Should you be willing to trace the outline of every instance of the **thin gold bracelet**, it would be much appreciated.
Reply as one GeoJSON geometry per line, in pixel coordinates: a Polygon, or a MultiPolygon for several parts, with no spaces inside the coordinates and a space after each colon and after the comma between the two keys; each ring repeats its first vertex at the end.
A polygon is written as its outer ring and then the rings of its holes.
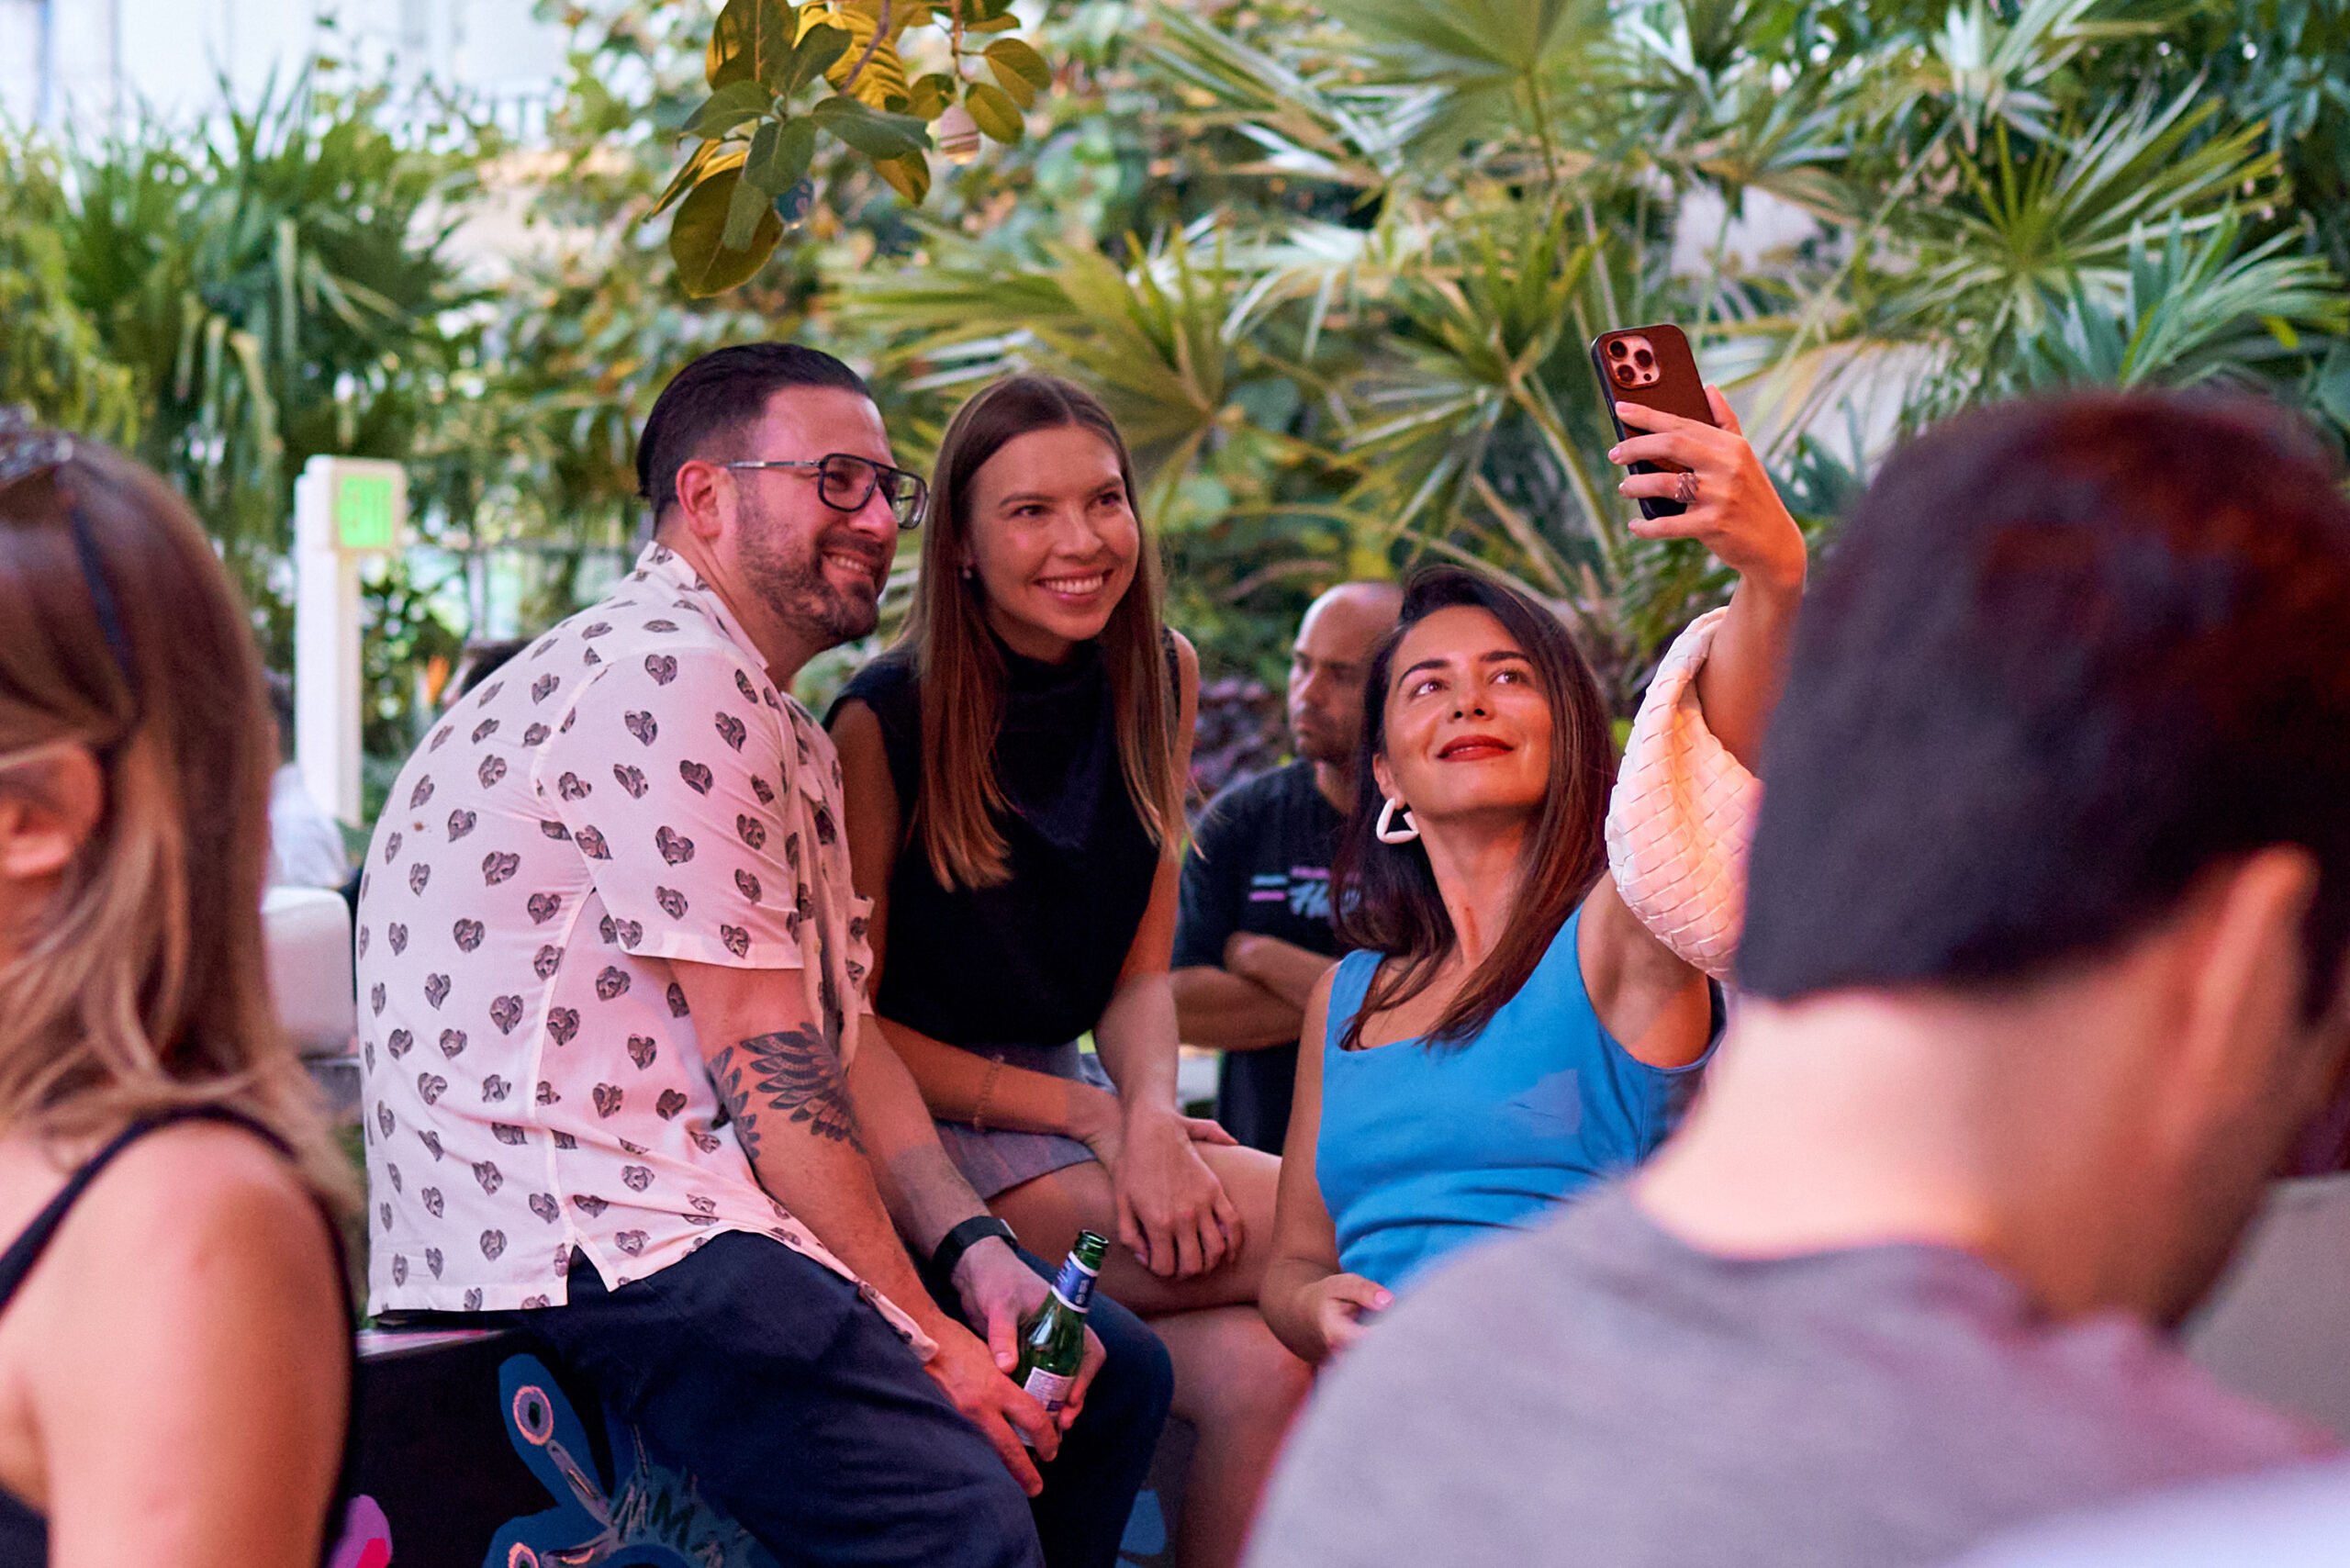
{"type": "Polygon", "coordinates": [[[996,1080],[1004,1065],[1000,1058],[991,1058],[971,1115],[971,1123],[976,1131],[986,1131],[984,1116],[996,1080]]]}

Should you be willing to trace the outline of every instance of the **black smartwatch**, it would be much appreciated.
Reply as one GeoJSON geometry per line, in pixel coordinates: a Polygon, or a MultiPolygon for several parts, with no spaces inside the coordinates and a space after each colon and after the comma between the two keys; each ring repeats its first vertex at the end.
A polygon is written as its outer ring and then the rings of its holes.
{"type": "Polygon", "coordinates": [[[1016,1249],[1018,1243],[1016,1235],[1005,1220],[985,1214],[964,1220],[952,1228],[941,1241],[930,1260],[930,1271],[934,1280],[942,1285],[951,1284],[953,1271],[968,1250],[983,1238],[996,1236],[1016,1249]]]}

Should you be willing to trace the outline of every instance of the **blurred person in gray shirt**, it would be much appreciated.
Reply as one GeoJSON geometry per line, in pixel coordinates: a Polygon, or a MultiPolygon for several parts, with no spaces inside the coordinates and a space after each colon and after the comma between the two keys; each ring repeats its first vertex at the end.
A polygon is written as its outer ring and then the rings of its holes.
{"type": "Polygon", "coordinates": [[[1765,757],[1739,976],[1746,998],[1690,1123],[1643,1172],[1538,1232],[1472,1251],[1386,1316],[1326,1376],[1279,1469],[1248,1560],[1259,1568],[1441,1564],[1449,1568],[1853,1568],[1941,1563],[2003,1529],[2152,1489],[2280,1466],[2327,1451],[2322,1433],[2226,1393],[2182,1358],[2167,1332],[2213,1282],[2287,1147],[2335,1088],[2350,1032],[2350,515],[2331,465],[2300,429],[2254,405],[2105,394],[1989,409],[1952,421],[1892,458],[1817,575],[1765,757]]]}
{"type": "Polygon", "coordinates": [[[2350,1560],[2350,1466],[2335,1462],[2207,1484],[2027,1528],[1966,1557],[1959,1568],[2338,1568],[2350,1560]]]}

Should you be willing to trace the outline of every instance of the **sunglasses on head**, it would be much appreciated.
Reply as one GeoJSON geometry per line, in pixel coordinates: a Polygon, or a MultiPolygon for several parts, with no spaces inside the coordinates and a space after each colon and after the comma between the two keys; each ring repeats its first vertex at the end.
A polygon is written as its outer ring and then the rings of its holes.
{"type": "MultiPolygon", "coordinates": [[[[17,485],[57,472],[75,455],[72,436],[36,425],[28,410],[0,405],[0,496],[17,485]]],[[[131,684],[132,660],[117,600],[106,576],[84,512],[68,491],[69,526],[79,568],[117,668],[127,687],[131,684]]]]}

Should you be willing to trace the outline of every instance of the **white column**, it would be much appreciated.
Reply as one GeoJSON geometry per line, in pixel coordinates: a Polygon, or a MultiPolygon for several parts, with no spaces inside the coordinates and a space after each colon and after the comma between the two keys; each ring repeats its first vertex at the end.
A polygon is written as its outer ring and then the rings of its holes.
{"type": "Polygon", "coordinates": [[[359,557],[339,550],[333,503],[333,459],[310,458],[296,486],[296,758],[304,786],[313,800],[337,819],[357,825],[361,818],[361,628],[359,557]]]}

